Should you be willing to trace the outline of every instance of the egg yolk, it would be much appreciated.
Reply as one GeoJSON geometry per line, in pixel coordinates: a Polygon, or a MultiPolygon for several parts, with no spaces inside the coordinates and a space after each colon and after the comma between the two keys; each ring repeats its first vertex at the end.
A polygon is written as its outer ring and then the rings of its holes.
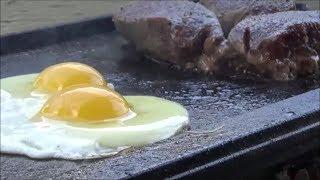
{"type": "Polygon", "coordinates": [[[71,62],[56,64],[45,69],[39,74],[34,83],[34,88],[37,90],[43,91],[47,93],[51,93],[62,90],[66,88],[71,86],[85,84],[89,85],[104,86],[107,84],[103,77],[98,71],[91,67],[87,65],[79,63],[71,62]]]}
{"type": "Polygon", "coordinates": [[[125,99],[119,94],[114,91],[104,87],[98,87],[83,86],[79,87],[74,87],[61,91],[49,98],[42,108],[40,112],[41,115],[48,118],[57,120],[61,120],[77,122],[91,122],[108,121],[115,120],[112,118],[116,118],[125,115],[129,110],[129,106],[125,99]]]}

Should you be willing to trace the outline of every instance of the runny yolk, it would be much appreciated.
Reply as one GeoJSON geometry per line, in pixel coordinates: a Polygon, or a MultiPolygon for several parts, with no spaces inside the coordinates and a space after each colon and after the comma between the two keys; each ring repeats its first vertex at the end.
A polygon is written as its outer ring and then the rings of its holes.
{"type": "Polygon", "coordinates": [[[62,90],[66,88],[71,86],[84,84],[90,85],[101,86],[105,86],[106,82],[103,77],[98,71],[91,67],[87,65],[79,63],[71,62],[56,64],[45,69],[39,74],[34,83],[34,88],[37,90],[42,91],[46,93],[51,93],[62,90]]]}
{"type": "Polygon", "coordinates": [[[59,92],[50,97],[41,109],[40,114],[45,117],[52,119],[58,120],[62,120],[76,122],[89,122],[110,121],[115,118],[125,115],[129,110],[129,106],[125,99],[119,94],[114,91],[104,87],[79,86],[81,87],[74,87],[59,92]]]}

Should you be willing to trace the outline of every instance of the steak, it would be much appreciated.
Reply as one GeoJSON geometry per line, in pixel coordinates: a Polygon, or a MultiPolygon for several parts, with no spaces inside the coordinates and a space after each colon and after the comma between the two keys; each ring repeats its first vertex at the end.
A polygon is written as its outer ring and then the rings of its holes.
{"type": "Polygon", "coordinates": [[[145,54],[159,61],[169,62],[183,68],[190,69],[188,68],[196,69],[203,72],[210,72],[217,69],[217,64],[227,48],[225,39],[219,22],[215,14],[200,4],[189,1],[139,1],[130,4],[122,8],[120,12],[114,15],[113,20],[117,29],[129,42],[135,46],[136,50],[145,54]]]}
{"type": "Polygon", "coordinates": [[[289,11],[283,12],[248,17],[236,25],[231,31],[228,38],[229,43],[242,59],[245,59],[247,63],[254,66],[254,67],[259,73],[264,74],[276,80],[291,80],[297,78],[298,76],[315,75],[319,73],[320,36],[320,11],[289,11]]]}
{"type": "Polygon", "coordinates": [[[295,3],[291,0],[200,0],[200,3],[215,13],[219,20],[221,24],[224,34],[227,36],[231,29],[239,22],[246,17],[250,15],[256,15],[272,13],[291,10],[295,10],[295,3]]]}

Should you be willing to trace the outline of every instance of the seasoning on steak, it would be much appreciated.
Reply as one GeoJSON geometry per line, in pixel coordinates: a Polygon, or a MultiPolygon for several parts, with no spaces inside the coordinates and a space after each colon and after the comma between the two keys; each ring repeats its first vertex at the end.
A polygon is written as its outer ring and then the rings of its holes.
{"type": "Polygon", "coordinates": [[[250,15],[256,15],[272,13],[291,10],[295,10],[295,3],[291,0],[200,0],[200,3],[215,13],[219,20],[221,24],[224,34],[227,36],[231,29],[239,22],[246,17],[250,15]]]}
{"type": "Polygon", "coordinates": [[[261,15],[248,17],[236,25],[231,31],[228,38],[229,42],[232,46],[247,62],[255,67],[258,72],[265,74],[276,80],[292,80],[299,76],[314,75],[319,73],[320,35],[320,11],[288,11],[286,12],[280,12],[272,14],[261,15]]]}
{"type": "Polygon", "coordinates": [[[200,4],[188,1],[138,1],[122,8],[120,12],[113,17],[116,28],[125,38],[135,46],[137,50],[159,61],[167,61],[183,68],[194,68],[206,72],[211,72],[216,68],[216,64],[223,54],[226,47],[226,42],[219,22],[214,13],[204,7],[200,4]]]}

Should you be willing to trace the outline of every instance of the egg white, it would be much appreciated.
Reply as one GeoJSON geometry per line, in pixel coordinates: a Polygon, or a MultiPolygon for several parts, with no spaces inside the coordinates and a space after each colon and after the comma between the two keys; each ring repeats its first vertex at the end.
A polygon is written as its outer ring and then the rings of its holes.
{"type": "MultiPolygon", "coordinates": [[[[117,122],[97,124],[71,124],[67,122],[35,116],[49,96],[36,96],[16,97],[14,93],[9,90],[5,90],[1,89],[1,153],[22,154],[34,158],[52,158],[75,159],[86,159],[103,157],[113,155],[131,146],[139,146],[159,141],[171,137],[183,127],[188,124],[188,113],[183,107],[176,103],[164,99],[147,96],[125,96],[126,99],[133,107],[132,111],[125,116],[119,118],[117,122]]],[[[20,77],[11,77],[10,81],[19,78],[20,77]]],[[[1,80],[1,86],[5,85],[5,81],[1,80]]]]}
{"type": "Polygon", "coordinates": [[[5,153],[24,154],[33,158],[54,158],[77,159],[96,158],[115,154],[128,147],[126,146],[109,148],[107,147],[101,147],[97,141],[92,136],[86,137],[85,135],[81,136],[74,136],[68,132],[68,127],[65,123],[57,121],[46,121],[32,122],[30,119],[39,111],[46,99],[42,98],[28,97],[30,98],[14,98],[7,92],[1,89],[1,152],[5,153]]]}

